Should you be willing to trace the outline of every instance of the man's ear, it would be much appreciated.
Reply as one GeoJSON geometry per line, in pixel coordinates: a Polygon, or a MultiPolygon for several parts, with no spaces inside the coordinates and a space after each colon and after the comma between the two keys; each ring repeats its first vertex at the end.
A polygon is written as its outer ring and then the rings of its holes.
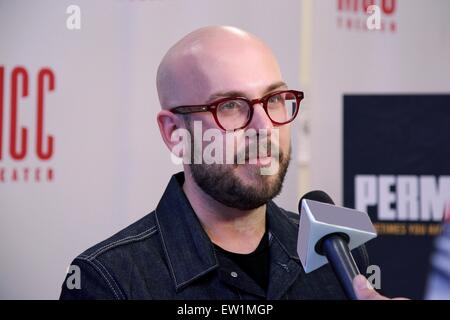
{"type": "Polygon", "coordinates": [[[184,157],[180,148],[175,146],[180,144],[179,139],[174,139],[176,136],[176,130],[180,129],[182,130],[186,130],[183,125],[184,122],[181,117],[179,117],[167,110],[161,110],[157,115],[157,120],[160,131],[162,137],[164,142],[168,148],[175,156],[180,157],[184,157]]]}

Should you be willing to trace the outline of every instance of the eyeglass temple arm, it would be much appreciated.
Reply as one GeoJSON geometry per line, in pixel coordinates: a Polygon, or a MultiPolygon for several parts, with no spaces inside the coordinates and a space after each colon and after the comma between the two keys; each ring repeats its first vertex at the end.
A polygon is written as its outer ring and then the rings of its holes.
{"type": "Polygon", "coordinates": [[[174,113],[185,114],[196,112],[203,112],[208,111],[208,107],[206,106],[180,106],[170,110],[174,113]]]}

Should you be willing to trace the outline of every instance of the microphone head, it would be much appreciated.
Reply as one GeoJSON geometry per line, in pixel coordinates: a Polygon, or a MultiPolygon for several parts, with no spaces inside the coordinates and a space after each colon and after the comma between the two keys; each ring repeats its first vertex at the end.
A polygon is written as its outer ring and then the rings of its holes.
{"type": "Polygon", "coordinates": [[[302,200],[306,199],[307,200],[313,200],[319,202],[335,205],[334,201],[332,199],[326,192],[319,190],[315,190],[307,193],[300,199],[299,204],[298,210],[300,213],[301,209],[302,200]]]}
{"type": "Polygon", "coordinates": [[[320,240],[326,236],[332,234],[341,234],[344,238],[348,239],[348,245],[350,250],[355,248],[376,237],[376,232],[367,213],[351,209],[335,206],[331,198],[324,191],[311,191],[303,196],[300,201],[299,207],[300,218],[297,251],[301,262],[306,273],[311,272],[326,264],[328,261],[326,257],[317,252],[317,245],[320,240]]]}

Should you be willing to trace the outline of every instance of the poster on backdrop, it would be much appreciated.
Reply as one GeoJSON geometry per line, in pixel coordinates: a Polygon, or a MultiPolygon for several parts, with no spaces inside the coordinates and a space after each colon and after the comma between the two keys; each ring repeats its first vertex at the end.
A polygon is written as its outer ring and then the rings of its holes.
{"type": "Polygon", "coordinates": [[[384,95],[380,94],[360,95],[347,94],[343,97],[344,113],[344,205],[369,213],[378,233],[378,239],[367,244],[370,255],[370,263],[378,266],[381,273],[381,292],[388,296],[405,296],[416,299],[423,298],[429,268],[434,236],[440,233],[442,219],[446,204],[450,202],[450,148],[448,141],[450,130],[448,123],[450,116],[450,95],[384,95]]]}

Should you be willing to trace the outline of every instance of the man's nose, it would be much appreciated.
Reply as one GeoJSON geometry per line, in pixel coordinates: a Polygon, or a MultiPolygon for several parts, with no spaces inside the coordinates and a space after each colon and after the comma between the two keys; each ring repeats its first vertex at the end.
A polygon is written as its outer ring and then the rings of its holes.
{"type": "Polygon", "coordinates": [[[271,129],[273,128],[273,124],[263,107],[262,103],[258,103],[253,106],[253,115],[251,120],[248,126],[249,128],[253,128],[257,130],[260,129],[271,129]]]}

